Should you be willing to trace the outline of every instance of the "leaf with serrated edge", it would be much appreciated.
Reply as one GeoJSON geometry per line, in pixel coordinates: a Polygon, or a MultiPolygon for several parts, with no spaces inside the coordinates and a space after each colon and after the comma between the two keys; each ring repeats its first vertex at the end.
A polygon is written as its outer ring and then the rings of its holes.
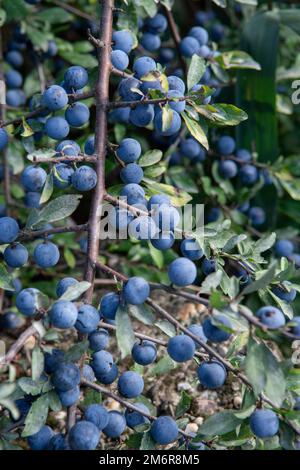
{"type": "Polygon", "coordinates": [[[147,167],[155,164],[159,162],[161,159],[163,155],[162,151],[157,149],[153,149],[155,150],[151,150],[147,151],[144,155],[142,155],[138,161],[138,164],[142,167],[147,167]]]}
{"type": "Polygon", "coordinates": [[[191,90],[195,84],[199,83],[199,82],[205,72],[206,66],[204,59],[199,56],[195,54],[192,57],[188,72],[187,80],[188,90],[191,90]]]}
{"type": "Polygon", "coordinates": [[[135,343],[135,337],[132,326],[131,321],[126,309],[120,306],[117,311],[115,321],[116,319],[116,334],[118,346],[121,353],[121,357],[123,358],[131,354],[132,347],[135,343]]]}
{"type": "Polygon", "coordinates": [[[64,293],[59,299],[60,300],[64,300],[73,301],[77,299],[85,292],[91,287],[91,283],[90,283],[86,281],[80,281],[68,287],[66,291],[64,293]]]}
{"type": "Polygon", "coordinates": [[[258,279],[252,283],[247,286],[243,291],[243,295],[251,293],[263,288],[270,284],[270,283],[273,279],[275,275],[276,269],[276,263],[273,263],[267,271],[258,279]]]}
{"type": "Polygon", "coordinates": [[[207,150],[209,149],[209,144],[206,136],[202,128],[198,122],[191,118],[185,113],[181,113],[182,116],[185,122],[188,129],[194,138],[207,150]]]}
{"type": "Polygon", "coordinates": [[[25,420],[25,426],[22,433],[22,437],[26,437],[31,435],[37,433],[45,423],[48,415],[49,406],[49,402],[48,395],[44,394],[35,400],[31,407],[25,420]]]}
{"type": "Polygon", "coordinates": [[[32,355],[32,361],[31,370],[32,380],[39,380],[40,377],[44,370],[44,357],[43,353],[39,347],[35,347],[33,350],[32,355]]]}

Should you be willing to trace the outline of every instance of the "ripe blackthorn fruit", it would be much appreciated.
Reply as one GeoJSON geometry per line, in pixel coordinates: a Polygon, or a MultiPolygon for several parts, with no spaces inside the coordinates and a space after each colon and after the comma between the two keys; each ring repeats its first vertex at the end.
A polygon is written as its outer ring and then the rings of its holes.
{"type": "Polygon", "coordinates": [[[40,296],[40,290],[33,288],[27,288],[19,292],[16,299],[16,305],[18,309],[23,315],[28,316],[33,316],[37,314],[41,306],[39,298],[40,296]]]}
{"type": "Polygon", "coordinates": [[[195,343],[192,338],[186,335],[179,335],[173,337],[169,339],[167,349],[168,353],[173,360],[177,362],[185,362],[191,359],[195,352],[195,343]]]}
{"type": "Polygon", "coordinates": [[[181,257],[174,260],[169,266],[168,271],[168,275],[171,282],[172,283],[178,286],[186,286],[191,284],[195,281],[197,274],[197,270],[195,264],[191,260],[181,257]]]}
{"type": "Polygon", "coordinates": [[[76,307],[72,302],[64,300],[59,300],[53,304],[49,313],[50,321],[54,327],[61,329],[65,329],[70,328],[74,326],[77,320],[78,315],[78,311],[76,307]]]}
{"type": "Polygon", "coordinates": [[[26,248],[22,244],[18,243],[10,245],[6,248],[3,254],[4,259],[8,266],[15,268],[20,267],[27,263],[28,259],[28,252],[26,248]]]}
{"type": "Polygon", "coordinates": [[[80,382],[80,371],[78,366],[72,363],[60,363],[54,371],[51,377],[51,380],[55,388],[60,392],[64,392],[75,388],[80,382]]]}
{"type": "Polygon", "coordinates": [[[155,345],[152,341],[143,340],[143,341],[135,343],[132,349],[132,356],[135,362],[143,366],[148,365],[154,362],[156,358],[157,354],[157,350],[155,345]]]}
{"type": "Polygon", "coordinates": [[[76,189],[80,191],[89,191],[95,187],[97,183],[97,175],[94,169],[86,165],[84,165],[80,167],[72,174],[72,183],[75,188],[76,189]]]}
{"type": "Polygon", "coordinates": [[[103,433],[108,437],[113,438],[118,438],[124,431],[126,427],[126,420],[124,416],[124,415],[117,411],[110,411],[108,414],[108,422],[107,426],[103,429],[103,433]]]}
{"type": "MultiPolygon", "coordinates": [[[[125,416],[126,422],[129,427],[133,428],[140,425],[149,423],[150,422],[148,418],[144,416],[140,413],[136,411],[127,408],[125,412],[125,416]]],[[[145,413],[150,414],[148,407],[141,403],[135,403],[135,406],[145,413]]]]}
{"type": "Polygon", "coordinates": [[[138,396],[143,392],[144,384],[143,378],[137,373],[133,371],[126,371],[121,374],[118,381],[118,390],[120,394],[126,398],[134,398],[138,396]]]}
{"type": "Polygon", "coordinates": [[[92,422],[83,420],[76,423],[71,429],[69,435],[69,443],[72,450],[94,450],[97,446],[99,442],[100,436],[100,432],[96,426],[92,422]]]}
{"type": "Polygon", "coordinates": [[[153,423],[151,427],[151,436],[155,442],[161,445],[165,445],[170,443],[174,441],[178,438],[178,434],[179,432],[178,427],[174,419],[168,416],[159,416],[153,423]]]}
{"type": "Polygon", "coordinates": [[[102,328],[99,329],[90,333],[88,338],[89,340],[89,345],[91,349],[95,352],[102,350],[107,348],[109,344],[109,335],[108,331],[102,328]]]}
{"type": "Polygon", "coordinates": [[[17,237],[19,233],[19,226],[16,220],[10,217],[4,217],[0,218],[0,244],[7,244],[13,242],[17,237]]]}
{"type": "Polygon", "coordinates": [[[271,410],[261,409],[257,409],[251,414],[249,423],[251,430],[253,434],[260,438],[268,438],[273,436],[278,433],[279,427],[279,420],[276,414],[271,410]]]}
{"type": "Polygon", "coordinates": [[[203,251],[197,241],[193,239],[186,238],[181,242],[180,247],[180,249],[183,256],[193,261],[202,258],[203,254],[203,251]]]}
{"type": "Polygon", "coordinates": [[[67,290],[70,286],[77,284],[78,282],[75,278],[69,277],[67,277],[62,279],[57,283],[56,288],[56,293],[57,297],[61,297],[67,290]]]}
{"type": "Polygon", "coordinates": [[[113,292],[111,292],[104,295],[101,300],[100,307],[100,312],[103,317],[107,319],[114,320],[118,308],[120,304],[120,298],[118,294],[113,292]]]}
{"type": "Polygon", "coordinates": [[[38,266],[43,268],[47,268],[55,266],[58,262],[60,257],[59,249],[53,242],[46,241],[37,245],[34,250],[33,257],[34,261],[36,262],[38,266]]]}
{"type": "Polygon", "coordinates": [[[261,323],[262,323],[272,329],[276,329],[284,326],[285,324],[285,318],[282,312],[282,311],[275,307],[271,306],[264,306],[266,307],[262,307],[256,312],[256,316],[260,319],[261,323]]]}
{"type": "Polygon", "coordinates": [[[133,277],[128,279],[123,288],[123,293],[125,301],[130,304],[135,305],[139,305],[145,302],[150,293],[150,288],[148,282],[144,278],[140,277],[133,277]]]}
{"type": "Polygon", "coordinates": [[[75,324],[75,328],[80,332],[84,334],[88,334],[95,330],[100,320],[100,316],[97,309],[91,305],[84,304],[79,307],[78,312],[78,316],[75,324]]]}
{"type": "MultiPolygon", "coordinates": [[[[212,318],[207,318],[203,324],[203,331],[208,340],[218,343],[221,342],[226,341],[231,337],[231,333],[224,330],[212,323],[212,318]]],[[[216,323],[224,326],[231,329],[231,323],[228,317],[221,315],[215,315],[213,318],[216,323]]]]}
{"type": "Polygon", "coordinates": [[[122,140],[116,152],[118,157],[126,164],[135,162],[140,156],[141,154],[141,147],[140,143],[136,140],[131,138],[127,138],[122,140]]]}
{"type": "Polygon", "coordinates": [[[64,391],[58,391],[58,395],[61,402],[62,406],[67,407],[69,407],[75,404],[79,400],[80,394],[80,390],[79,386],[74,387],[76,388],[70,390],[64,391]]]}
{"type": "Polygon", "coordinates": [[[107,410],[102,405],[98,404],[92,404],[88,406],[87,407],[84,412],[84,418],[85,420],[93,423],[100,431],[102,430],[107,426],[109,418],[109,414],[107,410]]]}
{"type": "Polygon", "coordinates": [[[225,382],[227,375],[226,370],[223,365],[215,361],[207,362],[200,365],[197,371],[198,377],[201,384],[205,387],[209,389],[213,389],[221,387],[225,382]]]}
{"type": "Polygon", "coordinates": [[[32,435],[27,438],[29,446],[32,450],[44,450],[48,447],[50,439],[51,439],[54,433],[52,429],[48,426],[45,425],[41,427],[41,428],[38,432],[32,435]]]}

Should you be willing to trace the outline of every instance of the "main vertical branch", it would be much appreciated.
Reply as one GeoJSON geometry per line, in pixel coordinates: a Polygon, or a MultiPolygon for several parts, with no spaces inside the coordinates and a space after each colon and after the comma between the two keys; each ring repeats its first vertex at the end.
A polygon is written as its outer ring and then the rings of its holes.
{"type": "Polygon", "coordinates": [[[86,302],[91,302],[93,293],[94,273],[95,268],[94,265],[97,260],[99,248],[100,222],[101,206],[105,192],[105,161],[107,149],[107,106],[109,102],[109,82],[111,67],[111,59],[110,61],[111,50],[113,14],[114,0],[99,0],[102,5],[100,25],[100,40],[97,49],[99,67],[98,68],[98,78],[95,91],[96,95],[96,118],[95,141],[95,153],[97,157],[96,169],[98,181],[92,198],[88,227],[88,244],[87,261],[85,275],[85,280],[93,284],[86,293],[85,298],[86,302]]]}
{"type": "MultiPolygon", "coordinates": [[[[110,61],[112,36],[113,16],[114,0],[99,0],[101,6],[100,33],[100,39],[97,45],[98,69],[98,77],[95,90],[96,104],[95,153],[97,159],[96,162],[97,184],[92,197],[90,213],[88,223],[88,246],[85,273],[84,279],[91,283],[91,287],[85,294],[84,300],[88,303],[92,302],[94,286],[95,266],[98,257],[99,245],[101,206],[104,198],[105,190],[105,162],[107,150],[107,109],[109,101],[109,83],[111,68],[111,59],[110,61]]],[[[67,429],[70,430],[76,421],[76,416],[77,404],[73,404],[68,410],[67,423],[67,429]]],[[[80,359],[80,366],[83,366],[85,354],[80,359]]]]}

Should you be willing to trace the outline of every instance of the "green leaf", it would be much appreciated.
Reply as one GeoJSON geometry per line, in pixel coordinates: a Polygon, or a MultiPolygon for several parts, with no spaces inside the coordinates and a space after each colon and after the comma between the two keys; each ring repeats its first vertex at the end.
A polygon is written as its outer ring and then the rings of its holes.
{"type": "Polygon", "coordinates": [[[47,393],[49,402],[49,406],[52,411],[57,412],[61,411],[62,407],[62,405],[58,395],[55,390],[52,390],[47,393]]]}
{"type": "Polygon", "coordinates": [[[50,35],[45,33],[45,31],[40,30],[27,24],[26,27],[26,32],[30,40],[37,49],[41,50],[46,53],[48,49],[48,42],[50,38],[50,35]]]}
{"type": "Polygon", "coordinates": [[[261,67],[259,63],[254,60],[247,52],[234,50],[234,51],[223,52],[223,53],[216,57],[216,61],[226,70],[231,69],[250,69],[260,71],[261,67]]]}
{"type": "Polygon", "coordinates": [[[27,16],[27,9],[23,0],[3,0],[3,7],[7,15],[7,21],[12,21],[10,20],[17,21],[23,19],[27,16]]]}
{"type": "Polygon", "coordinates": [[[212,0],[215,4],[222,8],[225,8],[227,4],[226,0],[212,0]]]}
{"type": "Polygon", "coordinates": [[[86,393],[85,391],[84,397],[83,406],[88,406],[92,404],[99,404],[102,402],[102,398],[101,393],[93,389],[87,388],[86,393]]]}
{"type": "Polygon", "coordinates": [[[172,337],[176,335],[176,329],[172,323],[171,323],[167,320],[160,320],[156,322],[155,325],[157,327],[167,335],[170,337],[172,337]]]}
{"type": "Polygon", "coordinates": [[[82,54],[74,52],[75,51],[60,51],[60,56],[67,61],[74,65],[79,64],[84,67],[87,68],[93,68],[97,66],[98,64],[97,60],[91,55],[82,53],[82,54]]]}
{"type": "Polygon", "coordinates": [[[148,151],[143,155],[142,155],[138,161],[138,164],[142,167],[147,167],[155,164],[159,162],[161,159],[163,155],[163,154],[161,150],[154,149],[148,151]]]}
{"type": "Polygon", "coordinates": [[[73,44],[73,48],[76,52],[83,53],[88,53],[88,52],[92,53],[94,49],[92,44],[89,42],[85,40],[80,40],[82,41],[77,41],[73,44]]]}
{"type": "Polygon", "coordinates": [[[145,304],[141,304],[143,305],[128,305],[128,309],[130,314],[139,321],[146,325],[153,325],[155,320],[155,316],[151,309],[145,304]]]}
{"type": "Polygon", "coordinates": [[[71,194],[67,195],[61,196],[51,201],[47,204],[40,210],[35,213],[35,220],[31,224],[28,228],[32,228],[43,223],[48,223],[64,219],[70,216],[77,208],[80,202],[82,196],[77,194],[71,194]]]}
{"type": "Polygon", "coordinates": [[[199,192],[199,188],[192,177],[185,172],[182,171],[182,166],[175,166],[168,169],[168,175],[172,181],[173,184],[178,188],[192,194],[198,194],[199,192]]]}
{"type": "Polygon", "coordinates": [[[248,5],[257,6],[258,2],[257,0],[234,0],[239,3],[248,5]]]}
{"type": "Polygon", "coordinates": [[[16,384],[12,382],[5,382],[0,384],[0,399],[6,398],[10,396],[14,391],[16,387],[16,384]]]}
{"type": "Polygon", "coordinates": [[[43,189],[40,199],[40,204],[44,204],[45,203],[51,198],[53,191],[53,175],[52,170],[47,176],[43,189]]]}
{"type": "Polygon", "coordinates": [[[4,398],[0,399],[0,405],[8,410],[11,414],[13,419],[16,420],[20,417],[20,412],[18,408],[13,400],[9,398],[4,398]]]}
{"type": "Polygon", "coordinates": [[[173,110],[169,105],[165,105],[162,110],[162,131],[164,132],[168,130],[171,126],[173,118],[173,110]]]}
{"type": "Polygon", "coordinates": [[[89,347],[89,342],[87,339],[86,341],[82,341],[72,346],[65,354],[65,360],[69,362],[77,362],[88,349],[89,347]]]}
{"type": "Polygon", "coordinates": [[[149,242],[148,245],[151,257],[155,265],[160,269],[162,269],[164,265],[164,257],[161,251],[157,249],[153,246],[151,242],[149,242]]]}
{"type": "Polygon", "coordinates": [[[283,449],[286,450],[295,450],[295,433],[290,426],[286,423],[282,421],[280,425],[280,443],[283,449]]]}
{"type": "Polygon", "coordinates": [[[37,380],[35,381],[28,377],[22,377],[18,380],[18,384],[21,389],[27,394],[29,394],[35,396],[40,394],[46,382],[37,380]]]}
{"type": "Polygon", "coordinates": [[[153,180],[144,177],[144,182],[150,195],[157,194],[164,194],[168,195],[173,205],[178,207],[183,206],[189,202],[192,198],[188,193],[172,186],[163,183],[159,183],[153,180]]]}
{"type": "Polygon", "coordinates": [[[160,177],[163,173],[165,173],[167,167],[165,162],[162,163],[151,167],[147,167],[144,172],[144,177],[150,179],[156,178],[160,177]]]}
{"type": "Polygon", "coordinates": [[[143,433],[136,433],[129,435],[125,442],[127,448],[128,447],[130,449],[139,449],[142,441],[143,435],[143,433]]]}
{"type": "Polygon", "coordinates": [[[186,391],[183,390],[181,394],[180,400],[177,406],[176,405],[175,416],[176,419],[179,418],[187,412],[190,408],[192,400],[192,397],[187,394],[186,391]]]}
{"type": "Polygon", "coordinates": [[[253,292],[255,292],[260,289],[262,289],[269,285],[272,281],[275,275],[276,269],[276,264],[274,261],[274,263],[270,265],[269,269],[260,277],[252,283],[247,286],[243,291],[243,295],[245,294],[249,294],[253,292]]]}
{"type": "Polygon", "coordinates": [[[188,71],[187,81],[188,89],[190,91],[193,87],[195,85],[199,82],[205,72],[206,66],[204,59],[199,56],[195,54],[192,57],[188,71]]]}
{"type": "Polygon", "coordinates": [[[69,286],[62,296],[58,299],[60,300],[64,300],[73,301],[77,299],[85,292],[91,287],[91,283],[90,283],[86,281],[81,281],[73,284],[69,286]]]}
{"type": "Polygon", "coordinates": [[[139,450],[151,450],[155,449],[156,445],[151,436],[151,434],[149,430],[148,432],[144,433],[141,442],[139,450]]]}
{"type": "Polygon", "coordinates": [[[25,426],[22,433],[22,437],[26,437],[31,435],[37,433],[45,423],[48,415],[49,406],[49,402],[48,395],[44,394],[36,400],[34,402],[31,407],[25,420],[25,426]]]}
{"type": "Polygon", "coordinates": [[[241,420],[236,417],[233,411],[222,411],[213,415],[206,419],[204,423],[199,427],[198,434],[204,436],[202,435],[208,436],[223,435],[237,428],[241,424],[241,420]]]}
{"type": "Polygon", "coordinates": [[[44,370],[44,355],[40,348],[36,346],[33,350],[32,355],[32,359],[31,370],[32,380],[35,381],[40,379],[40,377],[44,370]]]}
{"type": "Polygon", "coordinates": [[[127,30],[136,34],[138,33],[138,17],[135,3],[133,1],[128,4],[128,5],[126,9],[126,14],[124,14],[118,15],[117,26],[118,30],[127,30]]]}
{"type": "Polygon", "coordinates": [[[176,368],[179,364],[174,361],[167,355],[161,359],[151,368],[150,373],[152,375],[159,375],[164,374],[176,368]]]}
{"type": "Polygon", "coordinates": [[[276,238],[276,233],[273,232],[269,235],[267,235],[262,237],[258,240],[255,243],[253,249],[253,254],[259,254],[268,250],[274,245],[276,238]]]}
{"type": "Polygon", "coordinates": [[[9,273],[8,272],[4,263],[0,263],[0,288],[5,289],[3,290],[14,291],[15,289],[13,283],[13,279],[11,274],[9,273]]]}
{"type": "Polygon", "coordinates": [[[209,149],[209,144],[206,136],[202,128],[199,123],[190,117],[185,113],[184,112],[180,114],[183,118],[189,131],[196,140],[207,150],[209,149]]]}
{"type": "Polygon", "coordinates": [[[229,104],[220,104],[216,104],[198,105],[193,105],[196,110],[204,117],[212,122],[215,126],[235,126],[249,118],[248,117],[247,113],[241,109],[233,105],[229,104]]]}
{"type": "Polygon", "coordinates": [[[59,7],[54,7],[52,8],[46,8],[40,11],[35,14],[35,18],[48,23],[59,24],[67,23],[72,21],[73,17],[70,13],[63,9],[59,7]]]}
{"type": "Polygon", "coordinates": [[[131,354],[132,347],[135,343],[135,337],[132,326],[131,321],[126,309],[122,307],[119,307],[116,313],[116,336],[119,349],[121,353],[121,357],[123,358],[131,354]]]}
{"type": "Polygon", "coordinates": [[[222,280],[223,272],[220,270],[210,274],[206,277],[202,283],[200,290],[201,293],[209,293],[213,290],[217,288],[220,284],[222,280]]]}
{"type": "Polygon", "coordinates": [[[300,35],[300,28],[299,24],[300,20],[300,14],[299,9],[293,8],[289,9],[285,9],[281,10],[279,9],[277,10],[281,23],[285,25],[293,30],[299,35],[300,35]]]}
{"type": "Polygon", "coordinates": [[[64,252],[63,250],[64,258],[68,266],[69,267],[73,269],[76,265],[76,258],[72,251],[68,247],[64,247],[64,252]]]}
{"type": "Polygon", "coordinates": [[[229,252],[237,245],[243,241],[247,239],[247,235],[243,234],[239,235],[234,235],[228,239],[222,249],[225,252],[229,252]]]}
{"type": "Polygon", "coordinates": [[[288,173],[283,171],[284,172],[279,172],[275,173],[276,178],[277,177],[280,184],[284,189],[291,197],[293,199],[299,202],[300,198],[300,178],[296,178],[290,174],[286,174],[288,173]]]}
{"type": "Polygon", "coordinates": [[[152,17],[156,14],[158,6],[155,0],[135,0],[135,4],[138,6],[143,8],[148,16],[152,17]]]}
{"type": "Polygon", "coordinates": [[[160,3],[166,7],[169,11],[171,10],[174,4],[174,0],[160,0],[160,3]]]}
{"type": "Polygon", "coordinates": [[[22,125],[23,129],[20,135],[25,138],[27,138],[33,135],[34,135],[34,133],[30,126],[26,121],[24,117],[22,119],[22,125]]]}
{"type": "Polygon", "coordinates": [[[272,289],[268,289],[268,292],[280,309],[291,321],[294,315],[294,314],[292,305],[286,302],[275,295],[271,290],[272,289]]]}
{"type": "Polygon", "coordinates": [[[244,363],[246,374],[251,384],[256,395],[257,396],[262,392],[266,384],[266,374],[265,365],[262,359],[263,359],[264,352],[261,344],[257,343],[250,339],[248,346],[247,355],[244,363]]]}
{"type": "Polygon", "coordinates": [[[230,359],[240,351],[247,345],[249,336],[249,331],[244,331],[233,338],[233,339],[230,343],[226,356],[230,359]]]}
{"type": "Polygon", "coordinates": [[[4,11],[1,7],[0,9],[0,27],[2,27],[6,20],[7,16],[5,10],[4,11]]]}
{"type": "Polygon", "coordinates": [[[246,374],[257,396],[262,392],[279,407],[280,407],[285,396],[286,382],[284,374],[281,366],[271,351],[262,343],[256,343],[251,339],[249,342],[247,354],[245,361],[245,368],[246,374]]]}

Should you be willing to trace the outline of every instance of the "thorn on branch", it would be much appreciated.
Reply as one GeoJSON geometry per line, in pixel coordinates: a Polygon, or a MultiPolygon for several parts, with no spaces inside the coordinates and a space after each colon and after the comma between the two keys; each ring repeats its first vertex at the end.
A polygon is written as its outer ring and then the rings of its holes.
{"type": "Polygon", "coordinates": [[[103,48],[105,44],[104,43],[104,42],[98,39],[93,36],[90,29],[88,29],[87,32],[89,42],[94,45],[95,48],[103,48]]]}

